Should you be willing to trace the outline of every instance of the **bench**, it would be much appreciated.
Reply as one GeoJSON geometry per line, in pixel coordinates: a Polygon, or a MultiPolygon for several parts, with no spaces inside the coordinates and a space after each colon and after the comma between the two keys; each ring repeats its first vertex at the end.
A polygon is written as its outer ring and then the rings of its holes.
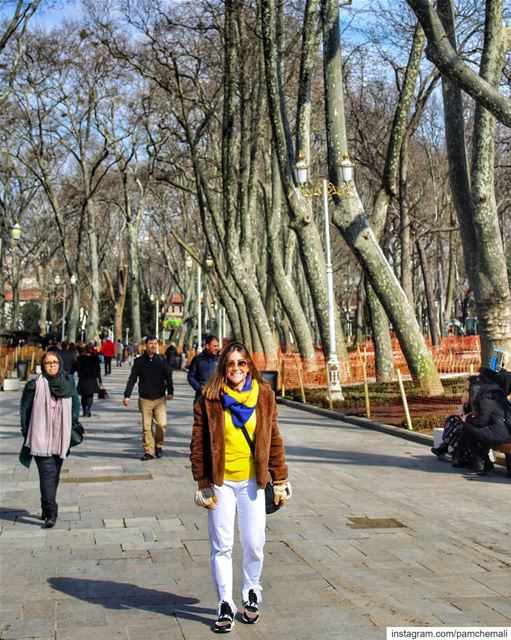
{"type": "Polygon", "coordinates": [[[495,455],[495,462],[507,467],[507,474],[511,479],[511,443],[505,443],[493,448],[495,455]],[[497,455],[498,453],[503,454],[504,457],[497,455]]]}

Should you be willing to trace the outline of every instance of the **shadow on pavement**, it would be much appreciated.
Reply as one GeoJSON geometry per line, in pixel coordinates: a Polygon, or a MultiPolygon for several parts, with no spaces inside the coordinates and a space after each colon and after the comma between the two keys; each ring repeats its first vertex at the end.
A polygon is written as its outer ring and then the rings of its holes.
{"type": "Polygon", "coordinates": [[[113,610],[140,609],[171,616],[175,615],[178,617],[196,621],[209,626],[213,624],[212,618],[217,612],[213,609],[196,606],[200,601],[196,598],[188,597],[154,589],[141,587],[134,584],[112,581],[65,577],[52,577],[47,580],[51,587],[61,592],[82,600],[113,610]]]}
{"type": "MultiPolygon", "coordinates": [[[[326,449],[306,447],[300,447],[286,445],[286,455],[289,462],[323,463],[342,464],[356,466],[360,465],[364,466],[385,467],[392,466],[398,468],[418,469],[427,473],[451,473],[465,476],[467,470],[454,468],[448,463],[438,461],[434,455],[416,455],[405,458],[401,455],[373,454],[366,451],[348,451],[341,449],[326,449]]],[[[510,483],[503,468],[489,472],[486,476],[465,477],[468,480],[475,480],[501,484],[510,483]]]]}
{"type": "Polygon", "coordinates": [[[2,520],[19,523],[35,525],[40,527],[43,523],[39,515],[32,514],[25,509],[7,508],[0,508],[0,520],[2,520]]]}

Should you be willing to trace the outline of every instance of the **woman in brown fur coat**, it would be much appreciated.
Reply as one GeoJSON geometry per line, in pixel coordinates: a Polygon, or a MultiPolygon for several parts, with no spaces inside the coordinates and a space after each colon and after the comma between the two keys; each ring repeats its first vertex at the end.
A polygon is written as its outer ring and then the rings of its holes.
{"type": "Polygon", "coordinates": [[[235,342],[228,345],[223,352],[216,370],[194,407],[194,422],[191,445],[192,474],[199,485],[194,498],[197,505],[208,509],[208,529],[211,547],[211,568],[218,599],[218,618],[213,629],[217,633],[231,632],[237,608],[233,599],[233,586],[232,556],[235,517],[237,512],[242,555],[242,574],[241,597],[243,605],[242,621],[251,625],[258,621],[262,590],[260,579],[263,564],[266,516],[264,487],[269,480],[274,482],[275,502],[283,505],[292,493],[285,457],[284,446],[277,422],[277,408],[274,394],[269,384],[262,380],[250,355],[242,344],[235,342]]]}

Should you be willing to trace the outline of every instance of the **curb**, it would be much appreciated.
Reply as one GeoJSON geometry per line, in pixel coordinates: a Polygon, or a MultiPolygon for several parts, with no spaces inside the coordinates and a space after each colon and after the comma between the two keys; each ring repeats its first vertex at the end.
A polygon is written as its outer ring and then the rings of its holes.
{"type": "Polygon", "coordinates": [[[384,433],[431,447],[434,440],[432,436],[381,423],[375,422],[369,419],[365,418],[348,415],[343,413],[309,405],[304,405],[303,403],[281,397],[277,397],[277,403],[296,409],[319,415],[351,424],[364,428],[384,433]]]}

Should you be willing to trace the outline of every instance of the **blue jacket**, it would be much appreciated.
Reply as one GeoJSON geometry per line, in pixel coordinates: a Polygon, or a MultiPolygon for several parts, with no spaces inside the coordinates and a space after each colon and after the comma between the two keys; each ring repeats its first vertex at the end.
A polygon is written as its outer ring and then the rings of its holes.
{"type": "Polygon", "coordinates": [[[205,348],[201,353],[194,357],[190,365],[187,377],[189,383],[195,391],[195,399],[197,400],[201,395],[202,389],[212,376],[218,364],[220,355],[211,355],[205,348]]]}

